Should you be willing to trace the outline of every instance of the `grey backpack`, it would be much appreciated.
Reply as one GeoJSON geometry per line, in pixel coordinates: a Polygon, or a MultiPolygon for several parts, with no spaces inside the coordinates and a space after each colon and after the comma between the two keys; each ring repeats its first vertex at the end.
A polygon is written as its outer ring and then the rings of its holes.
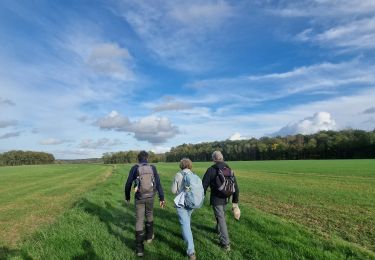
{"type": "Polygon", "coordinates": [[[155,181],[154,174],[152,168],[149,164],[145,163],[146,164],[138,164],[138,175],[137,179],[138,183],[138,187],[137,191],[139,194],[139,199],[151,198],[154,197],[155,189],[155,181]]]}

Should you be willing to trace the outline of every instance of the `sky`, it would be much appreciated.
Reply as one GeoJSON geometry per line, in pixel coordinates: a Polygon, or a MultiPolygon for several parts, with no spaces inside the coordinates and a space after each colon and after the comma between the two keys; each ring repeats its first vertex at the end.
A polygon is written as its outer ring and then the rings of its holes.
{"type": "Polygon", "coordinates": [[[101,157],[103,153],[109,152],[146,149],[156,152],[165,152],[180,144],[242,139],[301,133],[310,134],[322,130],[360,129],[372,131],[375,127],[375,0],[247,1],[206,0],[202,1],[142,1],[138,0],[74,1],[57,1],[43,0],[23,1],[1,0],[0,8],[0,153],[14,149],[50,152],[58,159],[72,159],[101,157]]]}

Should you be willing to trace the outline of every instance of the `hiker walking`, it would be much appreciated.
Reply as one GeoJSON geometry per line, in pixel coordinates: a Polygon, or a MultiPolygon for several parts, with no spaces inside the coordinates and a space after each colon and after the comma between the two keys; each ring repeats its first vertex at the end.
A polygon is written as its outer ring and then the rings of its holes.
{"type": "Polygon", "coordinates": [[[199,208],[203,205],[204,195],[203,188],[201,179],[191,171],[192,167],[192,161],[187,158],[183,158],[180,162],[180,167],[181,171],[176,174],[173,182],[171,187],[172,193],[177,195],[174,201],[182,231],[183,238],[187,246],[187,255],[190,260],[195,260],[196,258],[193,237],[191,229],[191,215],[195,208],[199,208]]]}
{"type": "Polygon", "coordinates": [[[224,161],[223,155],[220,151],[216,151],[212,153],[212,159],[214,163],[211,167],[208,168],[203,178],[203,184],[204,192],[206,193],[207,188],[210,187],[211,194],[210,195],[210,205],[212,206],[217,223],[217,230],[219,237],[219,244],[225,251],[230,251],[230,242],[225,217],[225,213],[226,207],[231,195],[232,197],[232,205],[233,209],[238,209],[239,191],[236,179],[235,179],[233,171],[230,168],[224,161]]]}
{"type": "Polygon", "coordinates": [[[138,163],[132,167],[125,185],[125,199],[128,205],[129,203],[132,184],[134,183],[136,219],[135,233],[136,251],[137,256],[144,256],[144,239],[146,238],[146,242],[151,243],[154,237],[153,226],[153,215],[154,197],[157,189],[160,202],[160,207],[164,208],[165,204],[163,190],[160,181],[160,179],[155,166],[148,163],[148,153],[145,151],[141,151],[138,155],[138,163]],[[144,225],[145,215],[146,217],[146,237],[144,232],[144,225]]]}

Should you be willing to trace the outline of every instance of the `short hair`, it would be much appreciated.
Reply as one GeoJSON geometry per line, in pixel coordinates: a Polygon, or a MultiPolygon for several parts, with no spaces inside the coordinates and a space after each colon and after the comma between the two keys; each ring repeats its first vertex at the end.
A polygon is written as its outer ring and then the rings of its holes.
{"type": "Polygon", "coordinates": [[[212,154],[212,160],[215,162],[220,162],[224,161],[224,158],[221,152],[219,151],[214,151],[212,154]]]}
{"type": "Polygon", "coordinates": [[[140,151],[137,157],[138,157],[138,161],[141,161],[148,160],[149,155],[146,151],[142,150],[144,151],[140,151]]]}
{"type": "Polygon", "coordinates": [[[182,170],[188,168],[188,169],[192,169],[192,161],[188,158],[185,158],[181,159],[180,163],[180,167],[182,170]]]}

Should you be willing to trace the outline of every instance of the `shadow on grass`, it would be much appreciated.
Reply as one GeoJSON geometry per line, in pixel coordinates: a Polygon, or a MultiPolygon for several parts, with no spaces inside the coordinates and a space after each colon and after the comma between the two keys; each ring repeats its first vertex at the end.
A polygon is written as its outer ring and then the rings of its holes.
{"type": "Polygon", "coordinates": [[[121,241],[128,249],[133,250],[135,246],[134,240],[126,237],[122,234],[122,231],[128,232],[130,234],[134,234],[134,229],[133,225],[134,221],[134,216],[127,212],[114,207],[108,202],[105,202],[105,207],[100,206],[86,199],[81,200],[77,206],[83,209],[87,213],[97,217],[105,224],[109,233],[114,236],[121,241]]]}
{"type": "Polygon", "coordinates": [[[7,259],[15,257],[19,257],[24,260],[32,260],[32,257],[27,254],[26,252],[19,250],[15,249],[11,249],[7,247],[0,247],[0,260],[7,259]]]}
{"type": "Polygon", "coordinates": [[[84,251],[84,253],[76,256],[71,259],[76,260],[101,260],[102,258],[98,256],[97,255],[95,252],[93,247],[90,241],[86,240],[85,239],[82,243],[82,247],[84,251]]]}

